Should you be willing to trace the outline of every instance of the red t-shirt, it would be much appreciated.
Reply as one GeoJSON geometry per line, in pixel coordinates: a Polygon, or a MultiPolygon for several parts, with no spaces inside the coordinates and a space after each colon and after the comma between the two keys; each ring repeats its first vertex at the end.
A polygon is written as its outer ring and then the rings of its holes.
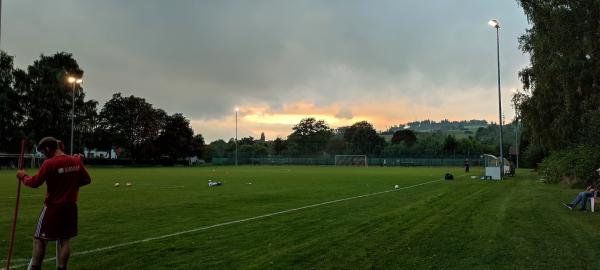
{"type": "Polygon", "coordinates": [[[91,183],[91,179],[80,158],[66,155],[60,155],[51,158],[44,161],[38,173],[32,177],[24,176],[21,180],[25,185],[36,188],[40,186],[46,181],[47,191],[45,200],[45,204],[54,204],[75,203],[78,198],[79,187],[91,183]]]}

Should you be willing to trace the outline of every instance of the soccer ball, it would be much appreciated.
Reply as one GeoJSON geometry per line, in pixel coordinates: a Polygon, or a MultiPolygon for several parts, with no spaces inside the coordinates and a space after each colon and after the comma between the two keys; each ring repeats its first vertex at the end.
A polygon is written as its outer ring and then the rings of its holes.
{"type": "Polygon", "coordinates": [[[115,187],[119,187],[120,186],[120,182],[119,184],[118,182],[114,184],[115,187]]]}
{"type": "Polygon", "coordinates": [[[127,182],[126,185],[128,187],[132,186],[133,185],[129,182],[127,182]]]}
{"type": "Polygon", "coordinates": [[[395,189],[399,189],[399,185],[395,185],[394,187],[395,189]]]}

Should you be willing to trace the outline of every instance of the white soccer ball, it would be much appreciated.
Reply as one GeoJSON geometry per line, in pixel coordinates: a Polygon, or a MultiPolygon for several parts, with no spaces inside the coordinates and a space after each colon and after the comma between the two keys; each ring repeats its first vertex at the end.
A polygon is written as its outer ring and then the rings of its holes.
{"type": "Polygon", "coordinates": [[[133,185],[129,182],[127,182],[126,185],[127,187],[131,187],[133,185]]]}
{"type": "Polygon", "coordinates": [[[395,189],[399,189],[399,185],[395,185],[394,187],[395,189]]]}
{"type": "Polygon", "coordinates": [[[120,182],[119,184],[118,182],[114,184],[115,187],[119,187],[120,186],[120,182]]]}

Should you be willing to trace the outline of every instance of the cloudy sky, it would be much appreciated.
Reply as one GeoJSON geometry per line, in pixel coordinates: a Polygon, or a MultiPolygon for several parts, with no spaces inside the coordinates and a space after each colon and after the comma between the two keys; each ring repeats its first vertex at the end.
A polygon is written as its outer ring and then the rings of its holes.
{"type": "Polygon", "coordinates": [[[52,54],[58,51],[72,52],[85,73],[84,88],[88,97],[99,101],[101,105],[116,92],[143,97],[150,103],[171,113],[181,112],[190,119],[195,132],[203,134],[208,141],[234,137],[235,107],[239,107],[239,136],[258,136],[264,131],[268,139],[289,134],[293,124],[310,115],[325,120],[334,128],[361,120],[368,120],[380,131],[392,125],[423,119],[442,120],[482,119],[498,122],[496,57],[496,32],[486,23],[493,17],[501,21],[500,39],[503,107],[508,122],[514,115],[510,102],[511,90],[521,88],[517,72],[528,64],[528,56],[519,52],[517,39],[528,26],[526,18],[515,0],[399,0],[379,1],[324,0],[318,1],[242,0],[178,1],[156,0],[3,0],[1,47],[16,58],[16,65],[23,69],[42,54],[52,54]]]}

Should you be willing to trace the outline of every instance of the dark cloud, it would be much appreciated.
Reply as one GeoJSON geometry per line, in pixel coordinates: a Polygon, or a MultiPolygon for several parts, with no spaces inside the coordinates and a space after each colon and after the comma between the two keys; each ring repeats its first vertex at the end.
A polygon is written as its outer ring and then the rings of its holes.
{"type": "Polygon", "coordinates": [[[517,73],[528,60],[517,50],[517,38],[527,27],[526,19],[515,1],[448,0],[444,1],[277,1],[183,1],[115,0],[93,1],[58,0],[50,1],[22,0],[3,2],[2,47],[17,57],[17,62],[22,68],[43,53],[48,55],[58,51],[72,51],[86,72],[85,89],[89,96],[102,102],[118,91],[143,97],[170,112],[182,112],[194,119],[213,119],[229,115],[235,106],[264,103],[274,109],[299,100],[312,102],[318,106],[362,100],[373,102],[403,97],[425,105],[442,104],[445,97],[464,91],[472,91],[471,96],[495,89],[495,32],[485,24],[489,18],[497,18],[502,22],[501,34],[503,83],[508,86],[519,86],[517,73]]]}

